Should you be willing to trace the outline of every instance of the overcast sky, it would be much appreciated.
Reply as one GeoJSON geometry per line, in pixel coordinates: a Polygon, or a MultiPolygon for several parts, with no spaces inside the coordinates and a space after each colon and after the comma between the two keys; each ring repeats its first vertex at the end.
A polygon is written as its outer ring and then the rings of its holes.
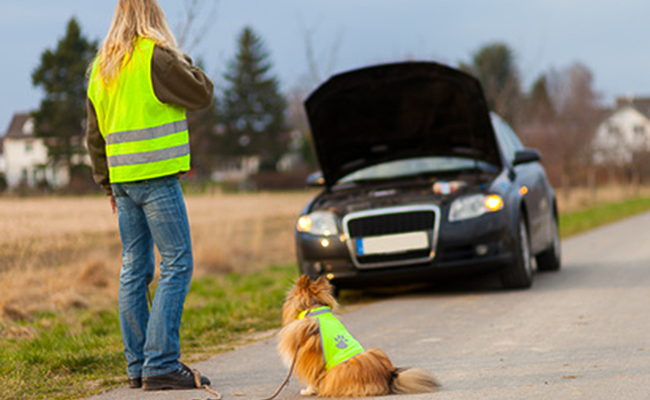
{"type": "MultiPolygon", "coordinates": [[[[481,46],[497,41],[504,42],[513,50],[526,89],[542,73],[566,68],[576,62],[586,65],[594,74],[594,87],[601,94],[604,105],[611,104],[617,95],[650,95],[650,0],[305,0],[220,0],[210,27],[200,45],[189,52],[192,57],[202,59],[209,75],[218,83],[228,61],[234,55],[237,36],[246,25],[251,26],[264,40],[284,92],[304,81],[309,71],[306,54],[306,39],[309,35],[322,76],[375,63],[408,59],[433,60],[456,66],[460,62],[467,62],[481,46]]],[[[0,0],[0,48],[3,56],[0,65],[0,135],[5,133],[13,113],[36,110],[43,94],[32,86],[31,73],[38,66],[41,53],[47,49],[54,49],[71,17],[76,17],[86,37],[101,40],[107,31],[115,4],[115,0],[0,0]]],[[[176,34],[184,15],[182,11],[191,0],[159,0],[176,34]]],[[[203,17],[210,13],[206,7],[203,17]]]]}

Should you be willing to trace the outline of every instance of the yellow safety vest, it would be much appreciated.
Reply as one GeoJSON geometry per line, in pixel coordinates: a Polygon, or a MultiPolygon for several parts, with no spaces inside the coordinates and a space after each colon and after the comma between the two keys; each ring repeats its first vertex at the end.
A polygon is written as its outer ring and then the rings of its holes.
{"type": "Polygon", "coordinates": [[[330,307],[323,306],[315,309],[302,311],[298,316],[298,319],[302,319],[306,316],[312,317],[318,320],[323,350],[323,357],[326,364],[326,371],[337,365],[348,360],[364,351],[364,349],[356,339],[351,335],[340,321],[333,315],[330,307]]]}
{"type": "Polygon", "coordinates": [[[107,86],[99,76],[98,61],[93,66],[87,94],[95,107],[100,131],[106,142],[106,151],[109,173],[109,179],[111,183],[130,182],[166,176],[190,170],[190,151],[188,127],[185,108],[179,106],[160,102],[154,93],[151,75],[151,65],[155,44],[153,40],[137,37],[132,56],[125,58],[119,75],[107,86]]]}

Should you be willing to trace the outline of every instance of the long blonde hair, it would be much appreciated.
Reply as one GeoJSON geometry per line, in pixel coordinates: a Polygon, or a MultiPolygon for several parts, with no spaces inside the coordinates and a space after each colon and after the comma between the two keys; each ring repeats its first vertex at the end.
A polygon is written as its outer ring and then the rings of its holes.
{"type": "Polygon", "coordinates": [[[95,59],[98,63],[99,77],[107,84],[117,77],[126,57],[131,57],[134,46],[134,40],[137,36],[153,40],[159,46],[169,50],[181,60],[184,60],[183,55],[174,36],[167,23],[164,12],[156,0],[118,0],[110,28],[95,59]]]}

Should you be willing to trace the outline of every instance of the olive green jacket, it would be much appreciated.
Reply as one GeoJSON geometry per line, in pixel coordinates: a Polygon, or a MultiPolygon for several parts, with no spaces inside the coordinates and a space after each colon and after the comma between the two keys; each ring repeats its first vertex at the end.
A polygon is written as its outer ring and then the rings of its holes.
{"type": "MultiPolygon", "coordinates": [[[[187,63],[183,63],[169,51],[160,47],[155,46],[152,58],[152,82],[155,96],[162,102],[179,105],[191,111],[207,108],[212,104],[213,96],[213,84],[201,69],[193,65],[190,57],[184,56],[187,63]]],[[[104,137],[100,131],[96,112],[92,101],[87,99],[87,117],[86,142],[93,168],[93,177],[96,183],[102,187],[107,195],[111,195],[112,191],[109,179],[106,151],[106,145],[104,137]]]]}

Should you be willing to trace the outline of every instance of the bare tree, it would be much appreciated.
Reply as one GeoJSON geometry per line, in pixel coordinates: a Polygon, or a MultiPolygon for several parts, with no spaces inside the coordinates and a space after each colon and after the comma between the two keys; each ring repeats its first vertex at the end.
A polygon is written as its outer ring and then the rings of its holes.
{"type": "Polygon", "coordinates": [[[304,106],[304,101],[307,96],[312,85],[309,82],[310,78],[305,78],[293,87],[288,96],[288,120],[293,133],[296,137],[295,139],[298,143],[299,153],[307,169],[314,170],[318,168],[313,146],[313,142],[310,132],[310,128],[304,106]]]}
{"type": "Polygon", "coordinates": [[[330,46],[328,51],[325,56],[317,56],[313,41],[316,29],[312,27],[307,27],[301,22],[301,33],[304,41],[305,51],[305,55],[308,67],[308,72],[312,85],[318,84],[331,75],[336,65],[338,54],[343,37],[343,33],[339,30],[334,40],[330,46]]]}
{"type": "Polygon", "coordinates": [[[302,18],[299,14],[300,23],[305,55],[308,68],[308,73],[295,83],[288,96],[288,123],[292,130],[292,135],[299,146],[299,153],[307,169],[312,170],[318,167],[313,148],[311,133],[304,108],[304,101],[312,88],[320,83],[333,73],[335,68],[343,36],[343,32],[340,29],[326,53],[319,53],[316,49],[314,43],[314,37],[317,29],[313,27],[307,27],[304,23],[302,18]]]}
{"type": "Polygon", "coordinates": [[[541,151],[543,155],[552,151],[552,147],[543,139],[546,133],[554,122],[556,117],[556,113],[551,100],[546,75],[542,74],[534,83],[529,94],[522,98],[522,104],[519,109],[518,122],[518,133],[521,140],[528,146],[536,148],[541,151]]]}
{"type": "Polygon", "coordinates": [[[178,41],[180,46],[187,52],[189,52],[196,48],[205,37],[207,33],[214,24],[216,20],[217,10],[219,4],[219,0],[184,0],[185,6],[182,13],[180,23],[177,30],[178,34],[178,41]]]}
{"type": "Polygon", "coordinates": [[[593,76],[590,70],[581,63],[577,63],[560,72],[553,71],[549,76],[550,93],[556,110],[556,116],[551,139],[555,144],[555,149],[560,166],[561,182],[567,196],[579,175],[593,167],[593,151],[592,144],[599,117],[598,95],[593,88],[593,76]]]}

